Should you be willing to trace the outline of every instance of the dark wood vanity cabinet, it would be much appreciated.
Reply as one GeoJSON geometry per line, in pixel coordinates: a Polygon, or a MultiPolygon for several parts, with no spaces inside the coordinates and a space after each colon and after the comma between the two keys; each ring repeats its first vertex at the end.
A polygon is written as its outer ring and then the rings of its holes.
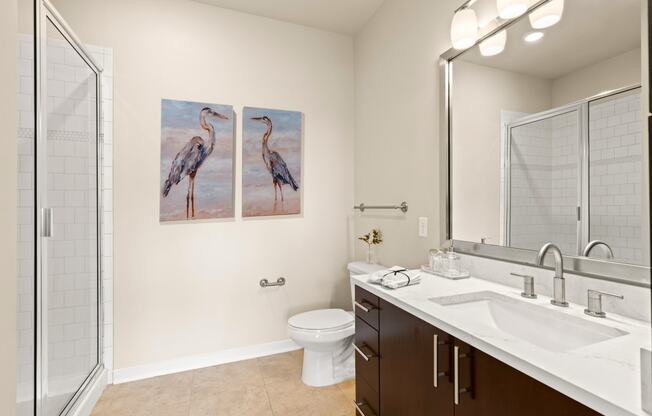
{"type": "Polygon", "coordinates": [[[578,416],[601,415],[593,410],[498,360],[458,340],[453,340],[453,359],[458,354],[459,399],[454,412],[454,416],[496,416],[513,415],[546,416],[553,415],[578,416]]]}
{"type": "Polygon", "coordinates": [[[453,415],[453,405],[452,399],[453,386],[450,380],[450,336],[401,309],[381,300],[380,325],[380,407],[383,415],[453,415]]]}
{"type": "Polygon", "coordinates": [[[360,410],[356,413],[361,416],[461,416],[558,415],[579,416],[600,414],[492,357],[466,344],[422,320],[356,286],[356,402],[360,410]],[[455,364],[457,356],[457,372],[455,364]]]}

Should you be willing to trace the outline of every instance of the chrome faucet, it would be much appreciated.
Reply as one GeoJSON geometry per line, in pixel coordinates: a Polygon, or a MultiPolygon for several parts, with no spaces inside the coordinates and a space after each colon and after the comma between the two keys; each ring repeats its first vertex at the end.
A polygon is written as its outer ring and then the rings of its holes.
{"type": "Polygon", "coordinates": [[[542,246],[537,255],[536,262],[536,266],[543,266],[545,257],[548,251],[551,250],[554,256],[555,262],[555,273],[553,283],[553,298],[550,302],[554,305],[562,307],[568,307],[568,303],[565,298],[565,279],[563,275],[563,257],[561,251],[558,246],[552,243],[547,243],[542,246]]]}
{"type": "Polygon", "coordinates": [[[584,257],[589,257],[591,250],[595,247],[599,245],[603,245],[606,249],[607,251],[607,258],[609,259],[613,259],[614,255],[613,251],[609,245],[605,242],[601,240],[594,240],[590,242],[589,242],[585,247],[582,254],[584,257]]]}

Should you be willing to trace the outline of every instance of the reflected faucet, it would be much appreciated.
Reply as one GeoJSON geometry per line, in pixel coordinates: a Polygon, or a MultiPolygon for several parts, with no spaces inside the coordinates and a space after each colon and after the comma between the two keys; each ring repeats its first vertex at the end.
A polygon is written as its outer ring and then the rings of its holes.
{"type": "Polygon", "coordinates": [[[605,242],[601,240],[594,240],[590,242],[584,247],[582,255],[585,257],[589,257],[591,250],[595,247],[599,245],[603,245],[606,249],[607,253],[607,258],[609,259],[613,259],[614,255],[613,251],[609,245],[605,242]]]}
{"type": "Polygon", "coordinates": [[[542,246],[537,255],[536,262],[536,266],[543,266],[546,254],[549,250],[553,253],[555,261],[555,272],[553,284],[553,299],[550,300],[551,304],[562,307],[568,307],[568,303],[565,298],[565,279],[563,275],[563,257],[561,251],[558,246],[552,243],[547,243],[542,246]]]}

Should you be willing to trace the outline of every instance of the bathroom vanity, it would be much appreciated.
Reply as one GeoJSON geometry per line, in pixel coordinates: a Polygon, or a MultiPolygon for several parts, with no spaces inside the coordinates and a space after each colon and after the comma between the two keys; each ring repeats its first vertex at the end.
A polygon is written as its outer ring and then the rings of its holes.
{"type": "Polygon", "coordinates": [[[582,415],[643,415],[638,403],[638,373],[636,358],[640,347],[649,343],[650,330],[644,323],[628,319],[601,320],[581,316],[581,309],[573,305],[561,312],[544,297],[531,301],[518,299],[518,290],[475,278],[456,282],[425,275],[422,284],[390,291],[368,283],[363,277],[355,277],[356,351],[356,403],[359,415],[582,415]],[[569,332],[565,339],[554,339],[560,332],[574,328],[575,334],[569,332]],[[549,333],[537,326],[548,315],[549,333]],[[513,317],[512,328],[504,328],[513,317]],[[536,346],[538,336],[542,343],[536,346]]]}

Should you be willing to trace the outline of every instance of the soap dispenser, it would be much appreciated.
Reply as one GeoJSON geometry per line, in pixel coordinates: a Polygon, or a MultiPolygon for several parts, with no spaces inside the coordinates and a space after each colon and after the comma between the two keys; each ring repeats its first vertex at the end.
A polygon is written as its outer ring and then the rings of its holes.
{"type": "Polygon", "coordinates": [[[454,248],[452,243],[446,254],[445,262],[445,266],[444,272],[449,275],[455,276],[461,274],[461,259],[459,255],[454,252],[454,248]]]}

